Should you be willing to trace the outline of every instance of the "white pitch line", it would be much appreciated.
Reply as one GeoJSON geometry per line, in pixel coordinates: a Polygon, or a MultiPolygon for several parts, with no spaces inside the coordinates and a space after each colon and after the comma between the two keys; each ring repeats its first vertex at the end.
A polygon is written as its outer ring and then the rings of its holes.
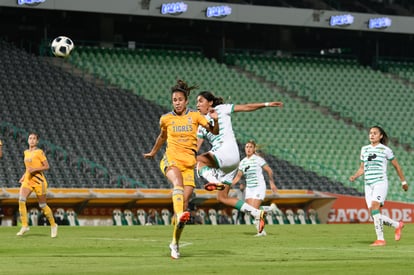
{"type": "MultiPolygon", "coordinates": [[[[139,238],[140,239],[132,238],[100,238],[97,237],[93,238],[81,238],[84,239],[95,240],[112,241],[136,241],[143,242],[141,241],[152,242],[161,242],[158,240],[145,239],[139,238]]],[[[190,242],[180,242],[180,247],[183,247],[188,246],[194,244],[190,242]]]]}
{"type": "Polygon", "coordinates": [[[325,247],[290,247],[292,248],[285,247],[282,249],[287,250],[285,249],[295,250],[323,250],[338,251],[349,250],[354,251],[365,252],[368,250],[372,250],[374,249],[380,251],[392,252],[396,252],[405,253],[410,252],[414,253],[414,250],[397,249],[390,249],[388,246],[388,249],[385,245],[386,250],[379,250],[382,248],[376,247],[370,247],[368,244],[366,249],[358,248],[349,248],[343,247],[339,248],[325,247]]]}
{"type": "Polygon", "coordinates": [[[96,240],[113,241],[140,241],[155,242],[159,240],[144,239],[128,238],[100,238],[94,237],[96,238],[81,238],[83,239],[96,240]]]}
{"type": "Polygon", "coordinates": [[[180,242],[179,246],[181,247],[179,248],[187,246],[194,244],[190,242],[180,242]]]}

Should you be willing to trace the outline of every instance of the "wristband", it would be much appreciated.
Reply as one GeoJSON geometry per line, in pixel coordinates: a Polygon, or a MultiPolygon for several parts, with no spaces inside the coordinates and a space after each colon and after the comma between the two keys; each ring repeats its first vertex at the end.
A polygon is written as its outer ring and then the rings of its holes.
{"type": "Polygon", "coordinates": [[[402,181],[401,184],[403,185],[407,185],[407,182],[406,181],[402,181]]]}
{"type": "Polygon", "coordinates": [[[266,107],[267,107],[271,104],[269,102],[265,102],[264,105],[266,107]]]}

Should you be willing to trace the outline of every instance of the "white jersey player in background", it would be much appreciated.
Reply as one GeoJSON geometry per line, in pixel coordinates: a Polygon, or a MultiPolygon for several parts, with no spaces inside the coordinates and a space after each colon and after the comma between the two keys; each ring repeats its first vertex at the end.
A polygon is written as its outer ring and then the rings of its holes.
{"type": "Polygon", "coordinates": [[[224,104],[223,98],[215,97],[210,91],[202,91],[197,97],[197,108],[201,114],[208,116],[208,109],[214,107],[218,115],[218,121],[220,129],[218,135],[213,136],[199,127],[198,138],[198,150],[205,139],[211,144],[212,148],[207,152],[197,156],[197,173],[209,182],[204,186],[208,190],[218,190],[217,197],[218,201],[226,205],[233,207],[242,212],[250,212],[253,217],[257,220],[259,233],[262,232],[265,224],[264,215],[264,211],[257,209],[243,201],[233,197],[229,197],[228,194],[233,180],[237,172],[240,160],[240,156],[237,143],[232,126],[231,116],[233,112],[248,112],[257,110],[266,107],[283,107],[283,102],[277,102],[253,103],[239,105],[231,104],[224,104]]]}
{"type": "MultiPolygon", "coordinates": [[[[264,170],[268,175],[270,189],[275,193],[277,193],[277,188],[274,181],[273,175],[273,171],[264,159],[256,153],[256,142],[250,139],[245,146],[245,151],[246,157],[241,160],[236,177],[233,179],[232,186],[236,185],[244,175],[246,185],[245,190],[245,202],[252,206],[259,209],[266,195],[266,182],[263,173],[264,170]]],[[[272,204],[271,206],[265,206],[261,208],[266,211],[276,211],[276,205],[272,204]]],[[[266,236],[266,232],[264,230],[260,233],[258,232],[256,236],[266,236]]],[[[256,224],[257,230],[258,228],[258,224],[256,224]]]]}
{"type": "Polygon", "coordinates": [[[386,216],[381,214],[380,208],[384,205],[388,190],[387,166],[388,160],[393,165],[401,181],[403,190],[408,191],[408,185],[406,181],[402,170],[397,160],[394,156],[393,152],[387,145],[388,141],[388,137],[384,130],[378,126],[370,127],[369,135],[370,145],[362,146],[360,158],[361,163],[359,168],[354,175],[350,176],[350,181],[354,181],[360,176],[364,175],[365,187],[365,198],[367,206],[369,209],[374,222],[377,239],[371,246],[383,246],[387,244],[384,239],[383,224],[391,226],[395,228],[395,240],[398,241],[401,237],[401,231],[405,224],[401,221],[397,222],[386,216]]]}

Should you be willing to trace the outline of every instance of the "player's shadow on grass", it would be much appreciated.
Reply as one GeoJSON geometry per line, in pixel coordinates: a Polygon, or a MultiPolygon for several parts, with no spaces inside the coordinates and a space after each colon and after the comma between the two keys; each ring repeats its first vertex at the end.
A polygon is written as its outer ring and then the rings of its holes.
{"type": "Polygon", "coordinates": [[[251,231],[247,232],[243,232],[242,234],[248,236],[253,236],[257,234],[257,232],[255,231],[251,231]]]}
{"type": "Polygon", "coordinates": [[[354,243],[365,245],[370,246],[371,243],[372,245],[373,241],[358,241],[354,243]]]}
{"type": "Polygon", "coordinates": [[[197,250],[197,251],[193,253],[189,253],[181,256],[182,257],[205,257],[213,255],[217,256],[219,255],[224,256],[231,255],[235,255],[237,254],[229,250],[197,250]]]}
{"type": "Polygon", "coordinates": [[[26,233],[25,235],[21,236],[16,236],[16,238],[21,239],[23,239],[35,237],[37,238],[42,237],[46,237],[50,238],[50,234],[34,233],[26,233]]]}

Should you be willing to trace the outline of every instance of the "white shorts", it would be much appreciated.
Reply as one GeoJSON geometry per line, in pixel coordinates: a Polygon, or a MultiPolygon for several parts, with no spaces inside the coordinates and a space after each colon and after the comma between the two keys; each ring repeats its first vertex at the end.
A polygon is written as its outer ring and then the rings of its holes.
{"type": "Polygon", "coordinates": [[[228,143],[230,144],[225,144],[217,150],[211,150],[210,153],[213,154],[215,159],[218,164],[219,168],[225,173],[230,173],[234,170],[237,169],[240,162],[240,157],[239,150],[237,144],[236,144],[228,143]]]}
{"type": "Polygon", "coordinates": [[[381,206],[383,206],[386,199],[388,188],[388,183],[386,180],[385,182],[372,184],[373,185],[365,185],[365,197],[366,203],[368,208],[371,208],[373,200],[374,201],[379,202],[381,206]]]}
{"type": "Polygon", "coordinates": [[[245,199],[251,199],[264,200],[266,193],[266,186],[264,185],[260,185],[255,187],[250,187],[246,186],[245,193],[245,199]]]}

